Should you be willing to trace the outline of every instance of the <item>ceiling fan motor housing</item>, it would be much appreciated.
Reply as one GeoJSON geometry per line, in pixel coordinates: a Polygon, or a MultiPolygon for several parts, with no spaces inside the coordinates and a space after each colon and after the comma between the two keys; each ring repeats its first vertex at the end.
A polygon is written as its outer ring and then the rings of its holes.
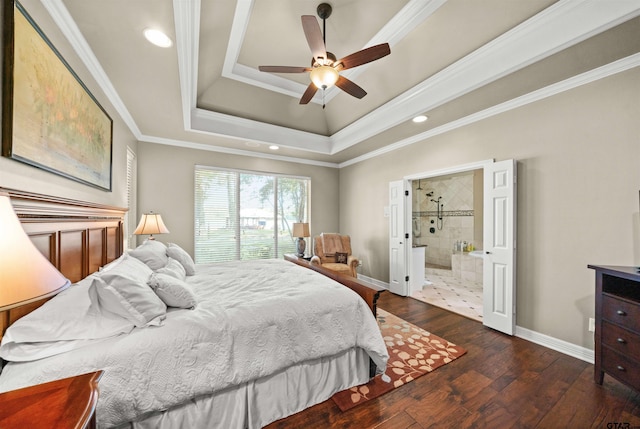
{"type": "Polygon", "coordinates": [[[324,20],[330,17],[330,16],[332,12],[332,7],[330,4],[326,3],[322,3],[318,5],[317,9],[317,13],[320,18],[324,20]]]}

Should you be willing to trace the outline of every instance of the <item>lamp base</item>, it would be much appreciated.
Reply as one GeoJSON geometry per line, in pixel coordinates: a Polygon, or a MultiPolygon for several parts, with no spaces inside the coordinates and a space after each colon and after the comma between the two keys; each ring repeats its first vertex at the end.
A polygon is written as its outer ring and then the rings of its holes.
{"type": "Polygon", "coordinates": [[[302,257],[303,257],[306,249],[306,243],[303,237],[299,237],[296,243],[296,246],[297,256],[302,257]]]}

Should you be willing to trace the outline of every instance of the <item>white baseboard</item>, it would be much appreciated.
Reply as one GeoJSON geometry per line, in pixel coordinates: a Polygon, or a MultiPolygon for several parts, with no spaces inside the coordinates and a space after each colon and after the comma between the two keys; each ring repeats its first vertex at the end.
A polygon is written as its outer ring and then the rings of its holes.
{"type": "Polygon", "coordinates": [[[543,346],[562,353],[593,364],[594,362],[594,350],[589,349],[534,331],[518,326],[516,326],[515,336],[543,346]]]}
{"type": "MultiPolygon", "coordinates": [[[[515,336],[548,348],[589,363],[594,363],[594,350],[589,349],[534,331],[516,325],[515,336]]],[[[388,283],[365,276],[358,273],[358,279],[371,284],[389,289],[388,283]]]]}
{"type": "Polygon", "coordinates": [[[389,290],[389,284],[385,282],[365,276],[359,273],[358,272],[357,278],[362,281],[376,286],[385,288],[385,289],[389,290]]]}

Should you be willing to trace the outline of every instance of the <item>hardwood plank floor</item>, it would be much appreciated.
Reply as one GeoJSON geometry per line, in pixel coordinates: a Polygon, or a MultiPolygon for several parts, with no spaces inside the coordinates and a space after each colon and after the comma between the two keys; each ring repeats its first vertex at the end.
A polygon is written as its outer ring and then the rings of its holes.
{"type": "Polygon", "coordinates": [[[416,325],[467,349],[467,354],[457,360],[442,367],[384,395],[343,413],[331,399],[297,414],[268,425],[268,429],[297,428],[341,428],[412,429],[435,428],[611,428],[616,429],[640,427],[640,394],[607,376],[602,387],[593,381],[593,365],[515,337],[510,337],[484,327],[480,323],[416,300],[383,293],[378,303],[380,307],[416,325]]]}

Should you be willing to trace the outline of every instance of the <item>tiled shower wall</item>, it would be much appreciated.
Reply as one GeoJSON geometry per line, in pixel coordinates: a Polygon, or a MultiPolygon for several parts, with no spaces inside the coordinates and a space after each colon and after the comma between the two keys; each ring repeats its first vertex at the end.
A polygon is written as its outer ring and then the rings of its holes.
{"type": "Polygon", "coordinates": [[[477,171],[426,179],[412,182],[413,204],[413,217],[418,222],[413,231],[413,245],[427,245],[425,252],[426,264],[442,267],[451,268],[451,258],[455,241],[462,240],[473,243],[476,248],[482,249],[481,237],[482,211],[482,171],[477,171]],[[437,220],[437,204],[430,199],[436,200],[440,197],[443,204],[442,221],[437,220]],[[416,233],[416,226],[419,226],[419,237],[416,233]],[[475,221],[480,223],[479,229],[475,221]],[[426,195],[432,192],[432,196],[426,195]]]}

